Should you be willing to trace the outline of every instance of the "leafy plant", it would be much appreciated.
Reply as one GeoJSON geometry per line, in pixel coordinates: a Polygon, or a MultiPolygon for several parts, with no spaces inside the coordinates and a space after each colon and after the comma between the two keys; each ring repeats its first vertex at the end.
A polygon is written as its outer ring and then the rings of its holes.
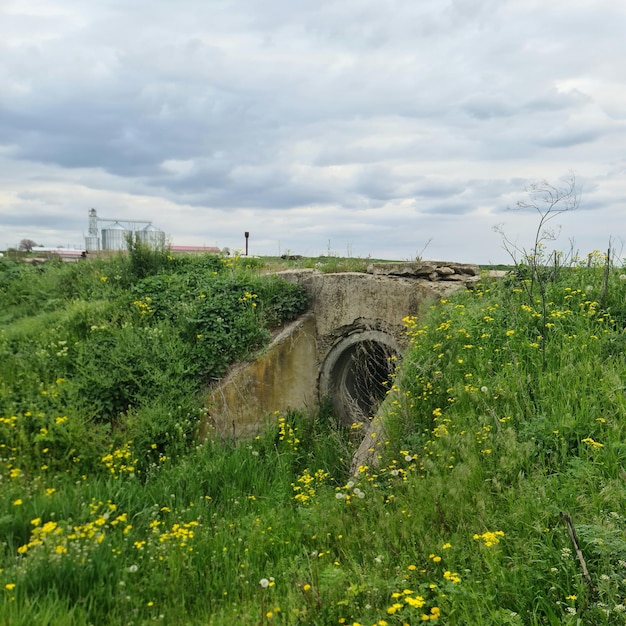
{"type": "Polygon", "coordinates": [[[558,185],[554,185],[545,180],[531,183],[526,188],[527,198],[516,203],[518,210],[530,210],[536,212],[539,217],[534,239],[530,250],[519,247],[507,237],[505,233],[500,229],[505,249],[511,257],[516,268],[516,275],[523,290],[527,293],[529,307],[535,306],[535,288],[539,291],[541,310],[541,330],[540,341],[542,357],[542,369],[546,369],[545,332],[547,328],[547,300],[546,291],[548,282],[555,280],[558,274],[559,264],[563,263],[563,255],[556,251],[546,253],[545,241],[554,241],[558,236],[558,231],[547,226],[556,218],[579,207],[581,193],[577,190],[575,175],[571,173],[558,185]]]}

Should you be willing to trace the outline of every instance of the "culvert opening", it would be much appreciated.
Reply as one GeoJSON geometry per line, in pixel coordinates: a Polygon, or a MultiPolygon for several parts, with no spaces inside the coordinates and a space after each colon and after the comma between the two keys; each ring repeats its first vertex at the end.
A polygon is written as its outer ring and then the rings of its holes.
{"type": "Polygon", "coordinates": [[[390,335],[381,331],[369,330],[347,336],[341,340],[331,349],[323,367],[320,383],[320,393],[330,399],[337,416],[346,424],[365,421],[374,416],[388,389],[385,385],[395,368],[400,351],[395,339],[390,335]]]}

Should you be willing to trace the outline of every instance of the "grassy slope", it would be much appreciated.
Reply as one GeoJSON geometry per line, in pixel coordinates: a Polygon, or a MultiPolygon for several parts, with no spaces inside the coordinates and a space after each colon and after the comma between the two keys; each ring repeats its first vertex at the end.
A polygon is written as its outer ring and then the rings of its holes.
{"type": "MultiPolygon", "coordinates": [[[[123,429],[109,451],[107,434],[59,457],[53,472],[39,459],[27,473],[14,460],[34,449],[44,455],[36,438],[15,437],[32,397],[13,415],[3,415],[3,453],[0,528],[4,543],[0,576],[0,620],[8,624],[338,624],[416,624],[428,621],[445,624],[624,624],[626,597],[626,525],[622,310],[626,284],[613,272],[605,295],[601,267],[566,271],[550,289],[545,318],[523,283],[490,284],[435,307],[427,320],[406,320],[413,343],[384,405],[389,415],[388,440],[371,442],[380,455],[378,468],[363,467],[355,479],[346,474],[360,429],[341,430],[327,414],[311,422],[297,415],[276,415],[276,427],[257,439],[239,444],[208,442],[181,455],[170,454],[166,440],[125,443],[123,429]],[[590,577],[586,582],[562,513],[571,515],[590,577]],[[141,476],[127,469],[139,463],[146,468],[141,476]]],[[[82,432],[90,425],[69,407],[66,422],[54,403],[45,406],[52,446],[63,446],[65,428],[82,432]]],[[[28,328],[47,328],[54,342],[54,327],[31,318],[5,330],[5,352],[35,340],[28,328]]],[[[165,422],[156,434],[193,430],[193,422],[166,415],[177,407],[148,407],[142,422],[165,422]]],[[[63,384],[53,379],[44,391],[63,397],[63,384]]],[[[1,393],[15,399],[17,382],[1,393]]]]}

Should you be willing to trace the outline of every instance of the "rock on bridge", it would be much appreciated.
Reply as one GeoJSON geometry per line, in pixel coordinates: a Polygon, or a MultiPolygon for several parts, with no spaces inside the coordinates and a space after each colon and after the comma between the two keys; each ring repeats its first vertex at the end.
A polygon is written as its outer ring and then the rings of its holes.
{"type": "Polygon", "coordinates": [[[308,312],[286,327],[254,361],[237,365],[212,390],[205,404],[208,412],[202,435],[212,432],[237,437],[254,434],[274,412],[297,408],[314,412],[325,397],[333,403],[336,414],[347,423],[366,420],[374,415],[385,393],[384,385],[406,346],[403,317],[419,315],[423,309],[452,291],[469,286],[479,280],[479,268],[474,265],[443,262],[372,263],[365,273],[345,273],[323,274],[314,270],[288,270],[278,274],[287,281],[300,283],[309,292],[310,301],[308,312]]]}

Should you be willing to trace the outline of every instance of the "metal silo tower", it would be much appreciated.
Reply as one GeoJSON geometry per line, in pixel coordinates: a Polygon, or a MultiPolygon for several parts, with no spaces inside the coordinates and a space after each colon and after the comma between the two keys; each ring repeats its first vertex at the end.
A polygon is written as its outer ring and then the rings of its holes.
{"type": "Polygon", "coordinates": [[[85,247],[87,251],[96,251],[100,249],[100,240],[98,226],[98,219],[96,210],[93,208],[89,210],[89,219],[88,236],[85,237],[85,247]]]}

